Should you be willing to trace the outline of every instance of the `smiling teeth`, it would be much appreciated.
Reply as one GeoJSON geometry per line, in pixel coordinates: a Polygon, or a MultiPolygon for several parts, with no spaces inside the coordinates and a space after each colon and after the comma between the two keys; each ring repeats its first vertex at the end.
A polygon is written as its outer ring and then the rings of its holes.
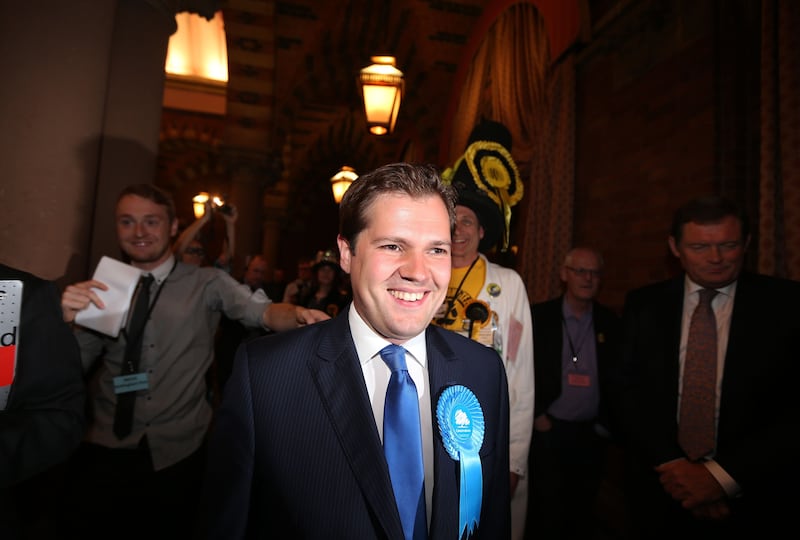
{"type": "Polygon", "coordinates": [[[391,291],[392,296],[398,299],[406,301],[418,301],[422,299],[425,293],[415,293],[395,291],[391,291]]]}

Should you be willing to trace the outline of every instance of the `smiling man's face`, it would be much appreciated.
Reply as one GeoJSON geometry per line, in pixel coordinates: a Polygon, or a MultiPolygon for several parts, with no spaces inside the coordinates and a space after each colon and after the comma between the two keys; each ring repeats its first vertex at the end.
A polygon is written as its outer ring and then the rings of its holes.
{"type": "Polygon", "coordinates": [[[367,324],[377,333],[393,343],[400,344],[419,334],[425,329],[444,300],[450,278],[451,262],[450,255],[451,243],[449,215],[441,198],[434,196],[415,198],[402,194],[387,194],[377,197],[368,210],[368,224],[357,237],[354,251],[343,237],[338,238],[342,269],[350,274],[354,307],[367,324]]]}
{"type": "Polygon", "coordinates": [[[132,265],[145,270],[156,268],[170,256],[172,239],[177,232],[178,222],[174,219],[170,221],[167,208],[151,200],[137,195],[130,194],[122,197],[118,202],[116,209],[116,225],[119,244],[124,253],[130,258],[132,265]]]}
{"type": "Polygon", "coordinates": [[[467,206],[456,205],[456,223],[453,235],[453,244],[452,248],[453,260],[453,267],[458,268],[467,267],[473,262],[478,255],[480,243],[484,236],[484,230],[475,212],[467,206]]]}

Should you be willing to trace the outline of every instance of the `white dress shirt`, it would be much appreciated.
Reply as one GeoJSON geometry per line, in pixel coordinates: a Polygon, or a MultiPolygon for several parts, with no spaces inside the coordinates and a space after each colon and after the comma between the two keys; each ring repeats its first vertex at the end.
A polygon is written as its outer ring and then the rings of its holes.
{"type": "MultiPolygon", "coordinates": [[[[718,423],[719,410],[725,361],[736,288],[736,281],[727,286],[717,289],[711,305],[715,315],[717,330],[717,366],[715,400],[715,427],[718,423]]],[[[699,292],[703,287],[693,282],[687,275],[685,281],[684,296],[679,355],[680,371],[678,403],[678,416],[680,412],[680,402],[683,383],[683,374],[689,330],[692,315],[699,302],[699,292]]],[[[740,488],[737,482],[714,460],[713,452],[704,464],[730,497],[740,493],[740,488]]]]}
{"type": "MultiPolygon", "coordinates": [[[[391,343],[383,337],[375,333],[359,315],[352,303],[349,312],[349,323],[367,389],[379,435],[383,441],[383,422],[385,397],[391,373],[389,368],[380,356],[380,351],[391,343]]],[[[425,478],[427,520],[430,526],[434,477],[433,472],[433,438],[430,390],[427,366],[427,349],[424,331],[401,345],[406,349],[406,360],[409,373],[417,389],[419,404],[425,478]]]]}

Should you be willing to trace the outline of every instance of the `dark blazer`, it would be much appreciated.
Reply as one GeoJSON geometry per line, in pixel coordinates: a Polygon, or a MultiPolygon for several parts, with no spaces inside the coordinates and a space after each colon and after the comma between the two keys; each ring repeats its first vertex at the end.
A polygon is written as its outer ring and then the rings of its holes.
{"type": "MultiPolygon", "coordinates": [[[[743,490],[743,497],[730,501],[736,511],[773,520],[776,508],[787,501],[780,486],[797,485],[797,467],[784,465],[800,454],[800,402],[797,398],[800,369],[797,341],[800,334],[800,283],[744,272],[738,279],[730,327],[722,384],[715,460],[736,480],[743,490]]],[[[677,444],[677,415],[679,372],[679,347],[683,300],[684,276],[634,290],[627,295],[623,316],[622,368],[615,378],[615,417],[619,419],[630,449],[629,459],[641,461],[642,469],[650,471],[654,465],[685,456],[677,444]]],[[[657,481],[655,473],[648,473],[652,482],[657,481]]]]}
{"type": "MultiPolygon", "coordinates": [[[[254,340],[240,347],[210,441],[205,510],[211,538],[386,539],[403,537],[384,454],[348,322],[348,308],[335,319],[254,340]]],[[[485,438],[480,452],[483,480],[483,492],[480,524],[472,538],[506,538],[510,536],[508,432],[508,394],[504,368],[496,352],[454,333],[432,326],[427,331],[428,366],[433,424],[439,394],[450,385],[462,384],[472,390],[480,403],[485,417],[485,438]]],[[[458,539],[459,466],[444,449],[439,431],[434,425],[434,488],[429,539],[458,539]]]]}
{"type": "MultiPolygon", "coordinates": [[[[563,296],[532,305],[533,331],[534,337],[535,404],[534,417],[546,412],[549,407],[562,393],[562,355],[563,335],[562,312],[563,296]]],[[[592,311],[597,357],[601,400],[598,420],[607,427],[605,397],[608,374],[613,363],[617,362],[619,333],[620,327],[619,317],[610,309],[594,301],[592,311]]]]}
{"type": "Polygon", "coordinates": [[[13,520],[16,505],[22,502],[15,489],[22,482],[67,459],[79,444],[85,430],[85,389],[78,345],[69,327],[62,319],[59,294],[55,284],[32,275],[0,264],[0,279],[23,280],[23,289],[20,322],[17,332],[17,357],[16,372],[5,410],[0,410],[0,538],[15,538],[8,528],[13,520]]]}

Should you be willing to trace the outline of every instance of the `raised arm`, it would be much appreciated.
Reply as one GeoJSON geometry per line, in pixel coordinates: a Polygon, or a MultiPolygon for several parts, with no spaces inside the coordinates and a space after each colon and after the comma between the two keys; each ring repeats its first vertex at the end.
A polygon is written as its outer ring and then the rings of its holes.
{"type": "Polygon", "coordinates": [[[191,224],[179,235],[174,244],[173,250],[177,258],[180,260],[183,254],[190,244],[196,237],[204,225],[211,219],[212,211],[212,207],[210,202],[206,202],[204,215],[197,219],[191,224]]]}
{"type": "Polygon", "coordinates": [[[225,229],[226,231],[221,252],[216,262],[217,267],[227,270],[231,268],[232,263],[235,252],[235,224],[238,218],[238,211],[235,205],[226,205],[231,210],[228,212],[220,212],[225,222],[225,229]]]}

